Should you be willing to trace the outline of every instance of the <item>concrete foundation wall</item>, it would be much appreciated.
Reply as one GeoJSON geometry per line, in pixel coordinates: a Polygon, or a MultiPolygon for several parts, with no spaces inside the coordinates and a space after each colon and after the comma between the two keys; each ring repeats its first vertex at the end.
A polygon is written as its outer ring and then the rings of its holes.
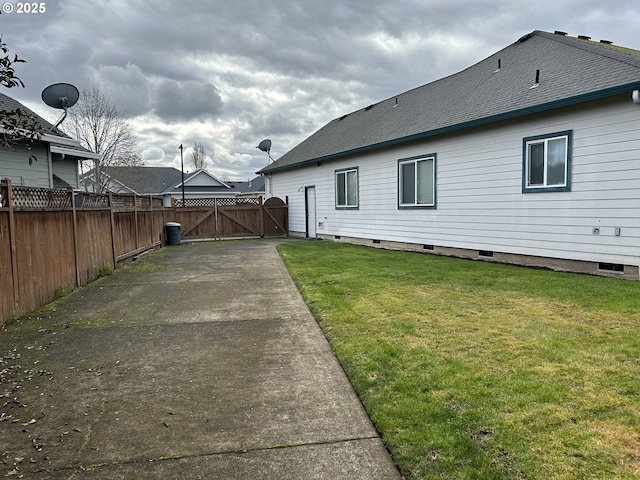
{"type": "Polygon", "coordinates": [[[537,268],[543,268],[552,270],[618,278],[630,280],[640,280],[640,270],[638,266],[632,265],[613,265],[594,262],[572,260],[495,252],[481,251],[475,250],[409,243],[329,235],[318,235],[320,239],[379,248],[426,253],[467,259],[537,268]]]}

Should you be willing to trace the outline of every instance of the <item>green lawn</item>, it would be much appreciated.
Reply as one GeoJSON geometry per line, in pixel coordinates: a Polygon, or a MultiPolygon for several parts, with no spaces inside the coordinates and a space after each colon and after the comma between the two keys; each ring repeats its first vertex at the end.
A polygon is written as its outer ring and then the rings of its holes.
{"type": "Polygon", "coordinates": [[[405,478],[434,479],[640,479],[640,282],[562,273],[398,251],[390,251],[331,242],[293,242],[279,246],[280,253],[405,478]]]}

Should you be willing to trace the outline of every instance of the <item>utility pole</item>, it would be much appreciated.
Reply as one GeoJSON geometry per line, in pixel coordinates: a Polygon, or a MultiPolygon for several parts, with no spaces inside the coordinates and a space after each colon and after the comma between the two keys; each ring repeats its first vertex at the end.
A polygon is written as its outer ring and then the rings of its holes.
{"type": "Polygon", "coordinates": [[[182,206],[184,209],[185,205],[185,193],[184,178],[184,174],[183,153],[183,145],[181,144],[179,148],[181,153],[181,163],[182,183],[182,206]]]}

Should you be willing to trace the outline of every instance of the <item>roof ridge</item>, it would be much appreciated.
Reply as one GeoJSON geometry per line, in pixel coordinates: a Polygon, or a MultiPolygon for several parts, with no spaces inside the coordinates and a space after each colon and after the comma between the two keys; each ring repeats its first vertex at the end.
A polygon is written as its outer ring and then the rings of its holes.
{"type": "Polygon", "coordinates": [[[462,70],[389,97],[374,104],[387,103],[386,108],[359,109],[345,116],[330,121],[271,164],[258,172],[265,173],[340,157],[416,140],[420,140],[483,125],[487,125],[570,106],[628,94],[632,90],[640,88],[640,57],[629,51],[612,50],[610,46],[541,31],[534,30],[511,44],[462,70]],[[538,72],[535,67],[545,69],[543,81],[532,89],[533,72],[538,72]]]}
{"type": "Polygon", "coordinates": [[[627,47],[625,47],[578,38],[559,33],[551,33],[539,30],[535,30],[530,34],[526,35],[518,41],[525,40],[530,36],[537,35],[579,49],[618,61],[640,68],[640,51],[627,47]],[[637,52],[637,56],[623,51],[623,49],[630,51],[637,52]]]}

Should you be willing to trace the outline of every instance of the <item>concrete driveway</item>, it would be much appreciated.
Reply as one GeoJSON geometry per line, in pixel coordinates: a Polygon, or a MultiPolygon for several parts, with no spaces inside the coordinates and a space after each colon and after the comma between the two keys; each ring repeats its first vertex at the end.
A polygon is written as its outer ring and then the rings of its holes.
{"type": "Polygon", "coordinates": [[[9,325],[0,334],[0,444],[1,452],[0,476],[46,479],[377,479],[400,479],[396,468],[277,253],[276,244],[284,240],[261,239],[185,244],[160,250],[68,296],[37,313],[9,325]]]}

